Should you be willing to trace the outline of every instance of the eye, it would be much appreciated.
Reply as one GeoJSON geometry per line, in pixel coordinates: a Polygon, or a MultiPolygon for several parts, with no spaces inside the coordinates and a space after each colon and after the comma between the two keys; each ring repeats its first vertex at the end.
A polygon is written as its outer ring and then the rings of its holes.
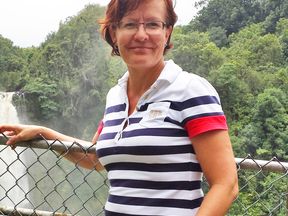
{"type": "Polygon", "coordinates": [[[157,29],[162,28],[162,22],[158,21],[150,21],[152,22],[147,22],[146,24],[146,28],[153,29],[157,29]]]}
{"type": "Polygon", "coordinates": [[[133,29],[137,28],[138,24],[135,22],[124,22],[120,23],[120,28],[129,29],[133,29]]]}

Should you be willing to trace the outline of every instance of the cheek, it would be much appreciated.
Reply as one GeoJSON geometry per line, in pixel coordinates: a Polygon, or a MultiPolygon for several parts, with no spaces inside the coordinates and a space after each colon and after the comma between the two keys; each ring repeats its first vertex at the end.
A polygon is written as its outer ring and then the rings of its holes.
{"type": "Polygon", "coordinates": [[[160,35],[162,36],[157,36],[156,38],[156,36],[152,38],[151,39],[151,40],[155,45],[156,43],[158,47],[162,47],[165,46],[167,40],[165,36],[166,35],[160,35]]]}
{"type": "Polygon", "coordinates": [[[123,47],[131,42],[129,41],[132,41],[132,38],[128,37],[118,36],[117,38],[116,36],[116,41],[118,46],[121,47],[123,47]]]}
{"type": "Polygon", "coordinates": [[[160,38],[159,38],[155,40],[155,44],[156,44],[159,51],[160,52],[162,52],[162,54],[165,48],[167,40],[165,39],[167,38],[162,37],[160,38]]]}

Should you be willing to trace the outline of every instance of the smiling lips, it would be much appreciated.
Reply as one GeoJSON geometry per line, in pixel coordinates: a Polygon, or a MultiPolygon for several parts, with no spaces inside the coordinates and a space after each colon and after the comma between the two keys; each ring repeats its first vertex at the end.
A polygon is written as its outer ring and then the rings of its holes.
{"type": "Polygon", "coordinates": [[[129,49],[154,49],[152,47],[138,46],[133,46],[129,47],[129,49]]]}
{"type": "Polygon", "coordinates": [[[130,46],[132,47],[128,47],[128,49],[133,51],[137,53],[146,53],[148,51],[154,49],[152,47],[140,46],[130,46]]]}

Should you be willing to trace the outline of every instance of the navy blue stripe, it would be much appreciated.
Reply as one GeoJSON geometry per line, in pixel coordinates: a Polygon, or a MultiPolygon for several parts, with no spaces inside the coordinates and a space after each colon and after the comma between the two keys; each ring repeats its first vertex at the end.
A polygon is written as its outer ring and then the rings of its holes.
{"type": "Polygon", "coordinates": [[[124,103],[125,104],[121,104],[113,106],[106,108],[105,113],[106,114],[112,113],[115,112],[125,111],[126,109],[126,104],[124,103]]]}
{"type": "Polygon", "coordinates": [[[192,98],[182,102],[171,102],[170,108],[174,110],[181,111],[183,111],[185,109],[201,105],[210,104],[220,104],[217,98],[218,97],[212,96],[202,96],[198,97],[192,98]]]}
{"type": "MultiPolygon", "coordinates": [[[[219,104],[220,106],[220,102],[219,102],[217,97],[215,96],[205,95],[207,96],[201,96],[193,98],[180,102],[166,100],[162,101],[158,101],[161,102],[169,102],[170,104],[170,108],[174,110],[181,111],[185,109],[201,105],[210,104],[219,104]]],[[[139,108],[138,111],[146,111],[151,103],[146,103],[139,108]]],[[[157,102],[153,102],[153,103],[157,103],[157,102]]]]}
{"type": "Polygon", "coordinates": [[[107,171],[118,170],[134,170],[148,172],[183,172],[187,171],[196,172],[200,172],[202,171],[200,165],[197,163],[190,162],[184,163],[173,163],[161,164],[143,163],[123,162],[120,162],[116,163],[110,163],[106,165],[105,166],[105,167],[107,171]]]}
{"type": "Polygon", "coordinates": [[[122,119],[109,120],[105,121],[104,126],[104,127],[108,127],[112,126],[121,125],[121,123],[126,119],[124,118],[120,118],[122,119]]]}
{"type": "MultiPolygon", "coordinates": [[[[105,216],[143,216],[143,214],[139,215],[133,214],[134,215],[128,214],[126,214],[113,212],[106,210],[105,211],[105,216]]],[[[156,216],[158,215],[154,215],[152,216],[156,216]]]]}
{"type": "MultiPolygon", "coordinates": [[[[112,120],[108,120],[104,123],[104,127],[108,127],[115,126],[123,124],[122,123],[125,119],[126,118],[121,118],[119,119],[112,120]]],[[[141,118],[129,118],[129,125],[133,124],[138,123],[143,119],[141,118]]]]}
{"type": "Polygon", "coordinates": [[[122,196],[110,195],[109,195],[108,200],[109,202],[119,204],[141,206],[145,206],[166,207],[171,207],[189,209],[194,209],[200,207],[200,206],[202,202],[203,198],[194,199],[194,200],[174,199],[150,198],[127,197],[122,196]]]}
{"type": "Polygon", "coordinates": [[[97,152],[98,157],[102,157],[110,155],[120,154],[137,155],[141,155],[139,156],[145,155],[149,156],[154,155],[160,155],[175,154],[175,156],[177,156],[176,154],[190,153],[195,154],[192,144],[191,143],[186,145],[172,146],[131,146],[133,147],[125,146],[117,146],[108,148],[98,149],[97,152]]]}
{"type": "Polygon", "coordinates": [[[222,112],[215,112],[211,113],[203,113],[198,115],[190,116],[189,117],[184,119],[182,122],[183,126],[184,125],[188,122],[195,119],[204,117],[217,116],[224,116],[224,113],[222,112]]]}
{"type": "Polygon", "coordinates": [[[180,123],[180,122],[170,118],[171,117],[166,117],[164,120],[164,122],[168,122],[178,126],[183,127],[182,123],[180,123]]]}
{"type": "Polygon", "coordinates": [[[141,112],[146,111],[148,107],[151,103],[147,103],[143,105],[136,111],[141,112]]]}
{"type": "Polygon", "coordinates": [[[188,191],[194,190],[201,189],[201,181],[173,181],[169,182],[165,181],[160,182],[158,181],[148,181],[140,180],[120,179],[110,179],[110,185],[113,187],[120,187],[135,188],[139,188],[165,190],[190,190],[188,191]]]}
{"type": "MultiPolygon", "coordinates": [[[[139,215],[135,213],[132,214],[134,215],[122,213],[112,212],[105,209],[105,216],[147,216],[142,214],[144,213],[142,213],[139,215]]],[[[153,216],[163,216],[162,214],[160,215],[153,214],[153,216]]]]}
{"type": "Polygon", "coordinates": [[[167,128],[146,128],[144,129],[140,129],[128,131],[124,131],[122,135],[122,138],[125,138],[139,136],[154,136],[173,137],[188,137],[188,135],[186,131],[181,129],[167,128]]]}
{"type": "Polygon", "coordinates": [[[118,133],[101,133],[98,139],[100,141],[105,140],[114,139],[117,134],[118,133]]]}
{"type": "Polygon", "coordinates": [[[141,118],[129,118],[129,125],[133,124],[138,123],[143,119],[141,118]]]}

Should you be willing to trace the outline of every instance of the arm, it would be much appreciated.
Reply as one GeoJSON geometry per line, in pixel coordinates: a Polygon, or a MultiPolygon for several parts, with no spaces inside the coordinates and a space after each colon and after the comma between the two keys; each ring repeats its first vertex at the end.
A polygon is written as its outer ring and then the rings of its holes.
{"type": "Polygon", "coordinates": [[[197,216],[221,216],[225,214],[236,197],[238,193],[238,183],[236,165],[229,136],[227,130],[213,130],[215,131],[206,132],[195,137],[191,139],[192,143],[204,174],[210,186],[210,189],[203,201],[197,214],[197,216]]]}
{"type": "MultiPolygon", "coordinates": [[[[0,132],[5,133],[10,137],[6,144],[9,145],[14,145],[18,142],[31,140],[37,138],[41,136],[48,140],[55,140],[57,139],[61,141],[65,141],[78,142],[82,144],[92,145],[92,143],[90,142],[74,138],[63,134],[49,128],[40,126],[32,125],[0,125],[0,132]]],[[[66,158],[74,163],[88,169],[94,169],[101,170],[102,167],[97,158],[96,154],[87,154],[75,152],[69,152],[64,155],[66,158]]],[[[98,136],[93,138],[97,140],[98,136]]],[[[61,154],[64,152],[58,152],[61,154]]]]}

